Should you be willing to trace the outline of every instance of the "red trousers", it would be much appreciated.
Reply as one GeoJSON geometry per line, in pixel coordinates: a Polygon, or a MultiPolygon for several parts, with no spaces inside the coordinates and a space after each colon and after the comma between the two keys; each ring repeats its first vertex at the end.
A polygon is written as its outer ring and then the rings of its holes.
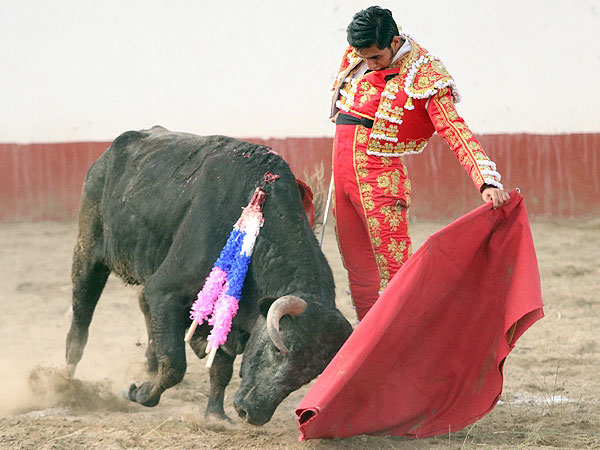
{"type": "Polygon", "coordinates": [[[367,155],[366,148],[371,130],[359,125],[337,125],[334,143],[333,160],[335,187],[335,202],[333,210],[336,221],[336,230],[339,247],[345,267],[348,272],[350,289],[359,320],[364,316],[376,301],[388,282],[411,254],[411,242],[409,237],[407,211],[410,203],[410,182],[407,177],[406,169],[400,157],[391,158],[367,155]]]}

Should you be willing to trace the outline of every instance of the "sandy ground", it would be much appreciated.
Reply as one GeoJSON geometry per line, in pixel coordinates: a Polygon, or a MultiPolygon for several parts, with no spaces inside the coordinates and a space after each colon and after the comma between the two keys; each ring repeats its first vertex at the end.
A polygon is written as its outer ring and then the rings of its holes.
{"type": "MultiPolygon", "coordinates": [[[[182,383],[166,392],[157,408],[147,408],[124,401],[118,395],[125,382],[142,379],[146,337],[143,319],[137,305],[136,288],[125,286],[112,275],[96,310],[86,351],[77,371],[78,382],[67,383],[58,371],[64,364],[64,342],[69,323],[71,253],[76,238],[76,223],[0,223],[0,305],[0,449],[200,449],[204,448],[227,449],[351,449],[374,448],[422,449],[479,448],[506,449],[560,448],[579,449],[600,448],[600,218],[580,221],[535,221],[532,226],[540,267],[546,316],[523,336],[505,364],[505,385],[502,401],[486,418],[458,433],[415,441],[394,437],[359,436],[343,440],[320,440],[297,443],[298,430],[293,412],[309,385],[292,394],[280,405],[271,422],[260,428],[241,423],[231,426],[208,424],[202,421],[208,390],[208,378],[204,364],[189,353],[188,373],[182,383]]],[[[329,224],[324,250],[336,275],[338,306],[353,321],[345,276],[329,224]]],[[[445,223],[413,223],[414,249],[445,223]]],[[[233,418],[237,417],[232,406],[233,395],[239,384],[236,372],[225,397],[226,412],[233,418]]]]}

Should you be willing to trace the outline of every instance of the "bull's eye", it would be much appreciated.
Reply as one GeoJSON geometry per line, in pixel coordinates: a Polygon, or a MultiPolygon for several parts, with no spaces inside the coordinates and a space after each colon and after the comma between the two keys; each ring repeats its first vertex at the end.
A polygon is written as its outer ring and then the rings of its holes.
{"type": "Polygon", "coordinates": [[[272,345],[271,348],[272,352],[271,353],[276,360],[278,360],[283,358],[287,355],[286,354],[282,352],[279,348],[274,345],[272,345]]]}

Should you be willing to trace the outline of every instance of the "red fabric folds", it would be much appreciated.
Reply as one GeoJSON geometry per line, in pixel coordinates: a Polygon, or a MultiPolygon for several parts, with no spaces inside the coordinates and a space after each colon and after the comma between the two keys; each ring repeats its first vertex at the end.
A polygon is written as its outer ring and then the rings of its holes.
{"type": "Polygon", "coordinates": [[[499,210],[492,210],[488,202],[431,236],[392,279],[384,292],[297,407],[301,440],[317,438],[340,438],[361,434],[380,434],[419,438],[456,431],[476,421],[493,409],[501,394],[503,382],[502,365],[516,341],[529,327],[543,316],[539,271],[523,197],[513,190],[510,202],[499,210]]]}

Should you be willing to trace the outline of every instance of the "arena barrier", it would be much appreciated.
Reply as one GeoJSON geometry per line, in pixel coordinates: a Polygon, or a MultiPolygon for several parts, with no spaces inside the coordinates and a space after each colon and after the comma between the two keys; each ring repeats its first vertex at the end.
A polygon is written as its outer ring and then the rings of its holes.
{"type": "MultiPolygon", "coordinates": [[[[530,215],[549,217],[580,217],[598,215],[600,210],[600,133],[586,134],[539,135],[535,134],[503,134],[478,136],[487,152],[496,162],[506,189],[520,188],[530,215]]],[[[77,216],[83,180],[89,167],[111,143],[109,142],[71,142],[66,143],[0,144],[0,221],[74,220],[77,216]]],[[[454,155],[440,137],[434,136],[422,154],[404,157],[412,184],[411,205],[411,217],[418,219],[454,219],[482,203],[480,197],[454,155]]],[[[316,190],[326,193],[331,173],[332,138],[298,138],[264,139],[247,138],[247,140],[269,146],[287,160],[298,177],[305,180],[316,190]]]]}

